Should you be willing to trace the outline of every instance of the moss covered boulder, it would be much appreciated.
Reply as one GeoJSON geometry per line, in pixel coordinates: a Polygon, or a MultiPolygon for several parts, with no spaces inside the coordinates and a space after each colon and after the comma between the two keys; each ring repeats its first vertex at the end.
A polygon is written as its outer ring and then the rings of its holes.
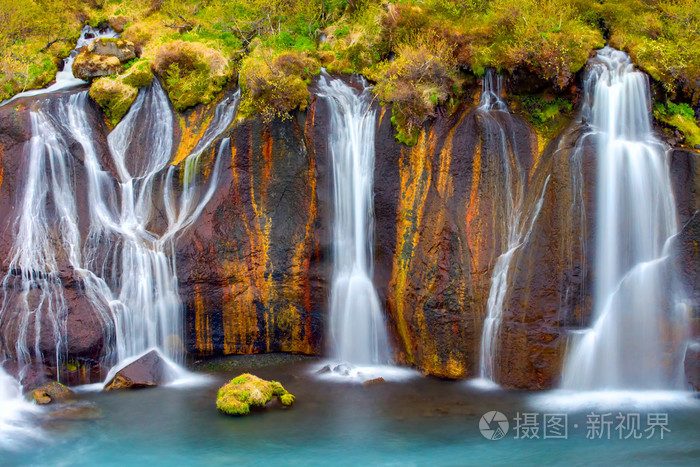
{"type": "Polygon", "coordinates": [[[104,77],[93,82],[89,92],[90,97],[101,107],[104,113],[107,122],[112,128],[116,125],[126,113],[138,95],[138,90],[134,87],[125,83],[118,79],[112,79],[104,77]]]}
{"type": "Polygon", "coordinates": [[[219,389],[217,397],[217,409],[225,414],[238,416],[247,415],[250,411],[250,407],[263,407],[275,396],[283,406],[288,407],[293,405],[295,401],[295,397],[291,394],[287,392],[281,384],[275,381],[267,381],[250,374],[245,373],[235,378],[219,389]]]}

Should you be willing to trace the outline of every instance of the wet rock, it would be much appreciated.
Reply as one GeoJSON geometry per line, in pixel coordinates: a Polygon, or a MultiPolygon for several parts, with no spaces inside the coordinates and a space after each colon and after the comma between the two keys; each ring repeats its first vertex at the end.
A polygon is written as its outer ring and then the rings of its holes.
{"type": "MultiPolygon", "coordinates": [[[[683,292],[690,301],[690,305],[695,311],[694,322],[698,323],[698,317],[700,313],[700,216],[700,210],[694,213],[687,222],[683,225],[675,239],[675,247],[677,258],[675,263],[677,270],[677,274],[683,286],[683,292]]],[[[700,328],[696,328],[691,331],[694,337],[700,336],[700,328]]]]}
{"type": "Polygon", "coordinates": [[[114,56],[108,56],[95,54],[83,51],[76,58],[72,66],[73,73],[76,78],[86,81],[90,81],[96,78],[117,74],[123,72],[123,67],[119,59],[114,56]]]}
{"type": "Polygon", "coordinates": [[[363,382],[363,386],[366,387],[374,386],[383,384],[386,382],[383,377],[379,377],[373,379],[367,380],[363,382]]]}
{"type": "Polygon", "coordinates": [[[688,382],[695,391],[700,391],[700,342],[695,342],[687,346],[684,364],[685,374],[688,382]]]}
{"type": "Polygon", "coordinates": [[[496,348],[494,375],[495,381],[504,387],[534,390],[551,388],[559,381],[569,329],[577,329],[590,325],[592,280],[592,254],[595,240],[596,148],[591,138],[585,138],[586,128],[574,125],[546,148],[533,175],[525,204],[524,219],[530,231],[519,248],[514,252],[508,273],[508,287],[503,302],[502,320],[496,348]]]}
{"type": "Polygon", "coordinates": [[[135,361],[129,364],[117,372],[113,378],[105,385],[104,391],[124,389],[135,389],[159,386],[172,380],[171,374],[167,363],[156,350],[152,350],[135,361]]]}
{"type": "Polygon", "coordinates": [[[337,374],[344,376],[349,376],[351,371],[351,367],[346,364],[340,364],[336,366],[335,366],[332,371],[337,374]]]}
{"type": "Polygon", "coordinates": [[[326,247],[318,232],[324,222],[317,193],[328,192],[328,185],[321,181],[318,157],[326,157],[325,151],[317,155],[309,142],[316,130],[312,123],[313,104],[306,114],[295,114],[292,119],[274,121],[269,126],[254,118],[236,126],[230,134],[233,147],[222,170],[219,187],[196,223],[179,239],[177,249],[178,278],[186,316],[186,349],[197,356],[288,352],[303,354],[321,354],[327,308],[327,268],[326,247]]]}
{"type": "Polygon", "coordinates": [[[50,381],[37,388],[32,391],[32,396],[36,403],[41,405],[69,399],[73,396],[73,392],[61,383],[54,381],[50,381]]]}
{"type": "Polygon", "coordinates": [[[327,374],[332,372],[331,365],[326,365],[317,371],[316,370],[316,374],[320,375],[323,374],[327,374]]]}

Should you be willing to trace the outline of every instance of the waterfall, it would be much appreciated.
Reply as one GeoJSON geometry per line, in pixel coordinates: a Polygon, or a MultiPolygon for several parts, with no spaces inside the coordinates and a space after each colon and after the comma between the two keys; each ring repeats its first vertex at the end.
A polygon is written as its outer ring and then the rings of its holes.
{"type": "Polygon", "coordinates": [[[330,304],[330,334],[334,356],[340,361],[359,364],[371,364],[386,363],[390,360],[390,350],[384,318],[377,293],[372,281],[373,271],[373,194],[375,146],[375,112],[372,108],[371,91],[363,79],[361,83],[362,89],[358,90],[342,81],[323,74],[319,80],[320,96],[324,97],[329,106],[331,117],[328,139],[333,168],[334,215],[333,220],[333,271],[330,304]]]}
{"type": "Polygon", "coordinates": [[[488,69],[483,80],[480,104],[477,108],[485,135],[495,135],[486,147],[496,148],[494,152],[481,157],[490,157],[489,164],[497,164],[502,174],[505,187],[505,195],[499,202],[503,205],[498,207],[503,225],[500,230],[505,233],[505,243],[501,245],[503,253],[499,256],[493,269],[487,304],[487,315],[484,322],[480,353],[480,378],[493,381],[498,336],[502,319],[504,302],[508,288],[509,270],[514,254],[527,238],[541,207],[548,179],[545,185],[528,228],[524,230],[523,213],[524,189],[526,176],[513,155],[515,151],[508,146],[516,143],[508,135],[504,126],[496,116],[508,112],[508,106],[502,99],[502,77],[488,69]]]}
{"type": "Polygon", "coordinates": [[[665,146],[654,136],[651,125],[649,84],[646,75],[636,70],[625,53],[606,47],[591,61],[585,82],[584,117],[589,119],[598,146],[597,223],[593,308],[594,322],[592,328],[575,334],[564,366],[563,388],[579,390],[626,389],[667,389],[676,387],[673,345],[683,336],[672,336],[674,330],[666,328],[674,311],[671,271],[666,260],[670,253],[670,240],[677,232],[676,212],[665,146]]]}
{"type": "Polygon", "coordinates": [[[113,38],[118,37],[118,34],[110,28],[99,30],[87,25],[83,29],[75,47],[68,56],[63,61],[63,69],[57,72],[54,84],[46,88],[27,91],[22,92],[0,103],[1,106],[21,97],[27,97],[50,93],[70,88],[88,83],[75,77],[72,70],[72,65],[80,50],[100,38],[113,38]]]}
{"type": "Polygon", "coordinates": [[[4,295],[0,318],[10,309],[8,293],[11,288],[20,291],[15,309],[21,317],[15,353],[20,364],[43,360],[40,346],[42,325],[50,324],[57,354],[54,358],[59,365],[65,358],[68,346],[66,320],[69,312],[64,294],[65,269],[72,271],[103,326],[108,351],[104,363],[111,364],[121,362],[154,348],[161,349],[171,360],[180,361],[183,355],[181,303],[178,291],[175,244],[180,233],[194,222],[213,195],[225,155],[231,151],[229,138],[222,140],[208,181],[199,180],[200,164],[203,152],[231,124],[239,98],[239,92],[218,104],[211,124],[184,163],[185,174],[180,195],[175,195],[177,168],[170,164],[173,147],[173,117],[168,98],[158,81],[154,80],[148,88],[142,90],[126,116],[108,136],[108,145],[117,180],[103,168],[94,145],[95,135],[88,118],[88,92],[52,96],[31,110],[32,137],[28,145],[28,173],[19,211],[10,267],[3,283],[4,295]],[[72,140],[82,148],[87,196],[79,201],[87,204],[89,228],[85,239],[81,237],[77,192],[84,188],[75,185],[76,161],[70,149],[72,140]],[[159,229],[154,225],[155,205],[165,206],[167,225],[159,229]],[[163,200],[153,199],[161,193],[163,200]]]}
{"type": "Polygon", "coordinates": [[[37,410],[34,405],[23,399],[19,383],[9,376],[0,365],[0,450],[18,448],[18,441],[33,435],[36,432],[25,425],[26,414],[37,410]]]}

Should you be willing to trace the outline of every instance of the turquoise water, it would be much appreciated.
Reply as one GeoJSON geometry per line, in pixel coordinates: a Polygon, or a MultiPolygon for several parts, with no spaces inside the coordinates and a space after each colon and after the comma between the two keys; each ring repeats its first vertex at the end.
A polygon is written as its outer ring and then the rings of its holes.
{"type": "MultiPolygon", "coordinates": [[[[38,439],[27,440],[13,452],[0,452],[0,465],[287,465],[358,465],[371,464],[394,465],[589,465],[593,464],[650,465],[698,465],[700,458],[700,402],[693,400],[678,404],[664,403],[675,408],[625,407],[623,413],[639,413],[644,425],[648,411],[667,414],[668,421],[663,439],[588,439],[586,425],[590,412],[618,414],[618,410],[577,407],[567,413],[568,439],[515,439],[514,418],[517,413],[538,413],[540,425],[544,414],[564,411],[567,400],[550,403],[542,395],[476,388],[464,382],[452,382],[418,376],[402,381],[367,387],[357,384],[320,380],[312,374],[316,365],[298,362],[252,370],[260,377],[280,380],[298,399],[293,409],[270,408],[243,418],[233,418],[219,414],[214,407],[217,388],[240,371],[212,373],[209,385],[185,388],[163,388],[113,393],[87,393],[79,395],[79,403],[92,403],[102,411],[102,418],[84,421],[35,421],[42,427],[38,439]],[[491,409],[504,413],[511,423],[504,439],[493,441],[484,438],[479,430],[480,417],[491,409]]],[[[618,437],[613,428],[611,438],[618,437]]]]}

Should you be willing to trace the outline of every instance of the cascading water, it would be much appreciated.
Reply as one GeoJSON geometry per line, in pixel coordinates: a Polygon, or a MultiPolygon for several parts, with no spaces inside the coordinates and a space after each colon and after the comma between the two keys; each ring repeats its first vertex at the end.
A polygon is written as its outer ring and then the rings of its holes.
{"type": "Polygon", "coordinates": [[[0,365],[0,450],[18,448],[18,442],[35,434],[34,430],[26,426],[26,414],[36,411],[36,407],[23,399],[19,383],[9,376],[0,365]]]}
{"type": "Polygon", "coordinates": [[[505,244],[501,246],[505,252],[499,256],[493,269],[487,305],[487,314],[483,327],[480,358],[480,377],[485,380],[493,381],[497,340],[502,319],[504,301],[508,288],[508,279],[511,262],[514,254],[527,239],[542,205],[542,201],[547,184],[547,180],[529,224],[523,216],[524,186],[527,175],[512,155],[515,152],[509,149],[509,140],[505,128],[495,116],[495,113],[508,113],[508,106],[502,99],[502,77],[488,69],[483,80],[480,104],[477,110],[483,123],[489,134],[496,133],[496,141],[488,146],[496,148],[495,153],[481,157],[490,156],[491,163],[500,165],[506,189],[501,208],[503,226],[502,230],[505,234],[505,244]]]}
{"type": "Polygon", "coordinates": [[[376,289],[372,281],[373,269],[373,205],[375,113],[371,105],[371,91],[363,80],[361,91],[325,74],[319,78],[320,96],[325,97],[331,113],[329,144],[333,166],[334,215],[333,222],[333,274],[331,294],[330,334],[335,358],[341,361],[356,364],[375,364],[388,363],[391,357],[385,322],[376,289]]]}
{"type": "Polygon", "coordinates": [[[82,48],[89,45],[96,40],[102,38],[113,38],[118,37],[118,34],[110,28],[99,30],[87,25],[83,29],[75,47],[68,56],[63,60],[63,70],[57,72],[54,84],[46,88],[27,91],[18,94],[0,104],[3,105],[21,97],[35,96],[58,91],[81,85],[87,84],[86,82],[77,78],[73,75],[72,66],[75,59],[82,48]]]}
{"type": "MultiPolygon", "coordinates": [[[[676,212],[665,147],[654,135],[651,126],[649,85],[646,75],[636,70],[625,53],[606,47],[591,62],[584,89],[587,94],[583,111],[588,117],[598,145],[597,240],[595,261],[594,322],[593,327],[575,335],[564,367],[563,388],[577,390],[666,389],[678,387],[673,346],[683,340],[683,336],[673,336],[671,322],[674,312],[671,272],[665,260],[670,254],[669,240],[677,232],[676,212]]],[[[674,319],[683,320],[680,312],[674,319]]],[[[686,329],[682,324],[675,329],[686,329]]]]}
{"type": "Polygon", "coordinates": [[[174,249],[178,234],[194,222],[213,195],[225,153],[231,149],[228,137],[222,141],[207,186],[198,180],[200,160],[204,151],[232,122],[239,94],[220,102],[209,127],[185,163],[185,174],[180,197],[174,194],[176,168],[169,165],[173,147],[173,119],[167,95],[155,79],[148,89],[142,90],[126,116],[108,136],[109,149],[118,178],[117,182],[103,169],[93,143],[95,136],[88,120],[88,92],[53,96],[31,112],[33,136],[28,146],[28,174],[15,236],[10,269],[3,282],[5,294],[0,320],[8,309],[8,289],[19,290],[20,326],[14,353],[21,364],[42,360],[40,345],[42,324],[50,323],[57,351],[56,362],[60,363],[65,357],[67,308],[62,281],[66,262],[78,277],[85,294],[103,325],[106,337],[116,339],[106,343],[111,352],[104,358],[107,364],[122,362],[156,347],[176,361],[182,358],[181,331],[181,303],[179,298],[174,249]],[[83,150],[90,229],[83,243],[81,237],[74,177],[75,165],[69,142],[76,141],[83,150]],[[167,224],[161,236],[152,230],[154,193],[163,192],[167,224]],[[29,329],[35,330],[32,336],[26,335],[29,329]]]}

